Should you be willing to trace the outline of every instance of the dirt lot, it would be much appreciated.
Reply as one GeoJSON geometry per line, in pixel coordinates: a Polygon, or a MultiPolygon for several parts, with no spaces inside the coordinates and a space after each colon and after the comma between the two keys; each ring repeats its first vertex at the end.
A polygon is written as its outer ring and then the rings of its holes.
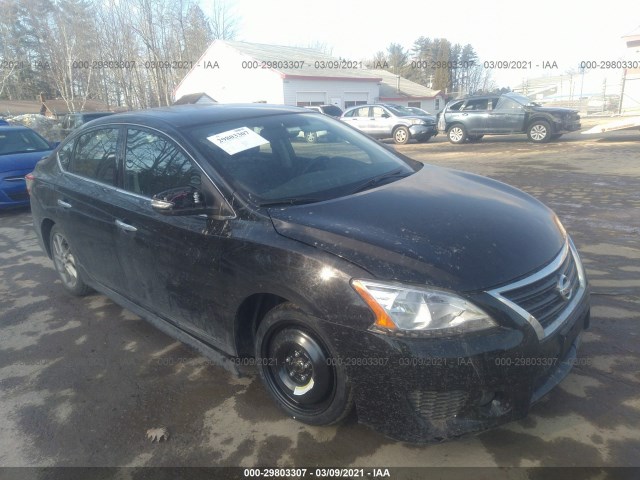
{"type": "Polygon", "coordinates": [[[625,132],[599,139],[573,134],[547,145],[530,145],[523,136],[485,138],[481,143],[456,146],[439,137],[426,144],[400,146],[398,150],[419,160],[483,174],[514,185],[541,199],[558,213],[583,256],[593,288],[592,328],[584,337],[579,363],[560,386],[537,405],[526,419],[495,430],[442,444],[417,446],[394,442],[352,421],[338,427],[318,428],[303,425],[280,414],[256,378],[237,379],[99,294],[77,299],[65,295],[50,262],[38,248],[28,211],[0,213],[0,466],[48,465],[83,466],[206,466],[210,465],[381,466],[640,466],[640,226],[640,132],[625,132]],[[165,424],[172,434],[169,441],[154,445],[145,440],[145,430],[165,424]]]}

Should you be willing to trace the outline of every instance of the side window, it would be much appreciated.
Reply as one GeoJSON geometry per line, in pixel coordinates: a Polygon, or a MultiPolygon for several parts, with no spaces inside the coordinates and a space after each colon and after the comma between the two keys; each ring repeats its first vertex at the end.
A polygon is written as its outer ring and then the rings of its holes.
{"type": "Polygon", "coordinates": [[[464,103],[464,101],[460,101],[450,105],[448,108],[448,110],[453,111],[459,111],[464,103]]]}
{"type": "Polygon", "coordinates": [[[58,158],[60,164],[64,170],[68,170],[70,164],[73,151],[74,142],[72,141],[66,144],[60,148],[57,154],[58,158]]]}
{"type": "Polygon", "coordinates": [[[361,107],[356,110],[354,114],[355,117],[369,117],[370,113],[369,112],[370,108],[368,107],[361,107]]]}
{"type": "Polygon", "coordinates": [[[135,129],[128,129],[127,134],[124,173],[124,188],[134,193],[150,197],[162,192],[174,188],[192,186],[199,189],[201,183],[201,174],[199,169],[193,164],[185,153],[171,140],[163,136],[145,130],[135,129]]]}
{"type": "Polygon", "coordinates": [[[375,117],[383,117],[385,110],[381,107],[372,107],[372,116],[375,117]]]}
{"type": "Polygon", "coordinates": [[[464,107],[464,111],[477,110],[487,110],[488,108],[488,99],[484,98],[486,99],[480,99],[468,100],[465,105],[464,107]]]}
{"type": "Polygon", "coordinates": [[[79,136],[76,142],[75,153],[69,167],[69,172],[110,185],[115,185],[117,166],[117,151],[118,129],[109,128],[105,129],[95,130],[79,136]]]}
{"type": "Polygon", "coordinates": [[[524,108],[519,103],[504,96],[499,99],[496,110],[516,111],[522,110],[524,108]]]}

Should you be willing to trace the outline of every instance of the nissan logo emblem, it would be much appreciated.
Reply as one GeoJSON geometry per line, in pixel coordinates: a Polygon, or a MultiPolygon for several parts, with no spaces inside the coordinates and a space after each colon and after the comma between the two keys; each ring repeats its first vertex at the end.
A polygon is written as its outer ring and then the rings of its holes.
{"type": "Polygon", "coordinates": [[[570,280],[566,275],[562,274],[558,277],[558,283],[557,281],[556,289],[561,298],[566,301],[570,299],[573,293],[573,289],[572,289],[570,280]]]}

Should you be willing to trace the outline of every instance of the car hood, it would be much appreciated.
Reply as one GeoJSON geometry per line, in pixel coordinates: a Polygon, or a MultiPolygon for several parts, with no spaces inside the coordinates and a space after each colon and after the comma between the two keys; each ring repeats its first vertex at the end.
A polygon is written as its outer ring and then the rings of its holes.
{"type": "Polygon", "coordinates": [[[476,291],[503,284],[531,273],[552,260],[564,245],[564,232],[552,211],[529,195],[499,182],[472,174],[425,165],[420,171],[408,177],[384,186],[339,199],[313,204],[270,209],[269,213],[277,233],[334,254],[362,267],[379,279],[426,284],[459,291],[476,291]]]}
{"type": "Polygon", "coordinates": [[[38,161],[47,156],[52,152],[50,151],[39,151],[37,152],[31,152],[19,153],[4,155],[0,155],[0,173],[5,172],[24,170],[32,170],[38,161]]]}
{"type": "Polygon", "coordinates": [[[410,116],[407,116],[402,118],[417,118],[423,120],[428,123],[432,124],[436,123],[436,117],[432,115],[414,115],[410,116]]]}

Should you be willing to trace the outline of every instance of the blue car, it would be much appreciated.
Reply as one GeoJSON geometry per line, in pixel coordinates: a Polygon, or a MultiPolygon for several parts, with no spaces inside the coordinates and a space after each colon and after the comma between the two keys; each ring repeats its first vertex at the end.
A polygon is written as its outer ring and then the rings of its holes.
{"type": "Polygon", "coordinates": [[[0,125],[0,210],[2,209],[25,206],[29,206],[29,195],[26,187],[25,176],[33,170],[37,162],[50,154],[54,146],[33,130],[22,126],[8,126],[0,125]]]}

